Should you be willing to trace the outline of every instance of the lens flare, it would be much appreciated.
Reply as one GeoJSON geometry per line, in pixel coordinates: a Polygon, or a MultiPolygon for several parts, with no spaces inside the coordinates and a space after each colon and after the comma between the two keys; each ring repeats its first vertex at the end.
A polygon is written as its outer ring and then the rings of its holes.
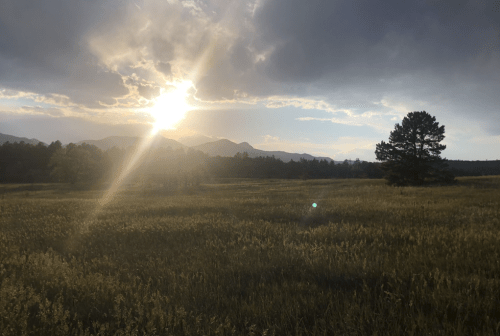
{"type": "Polygon", "coordinates": [[[313,203],[312,205],[315,209],[317,207],[317,203],[313,203]]]}

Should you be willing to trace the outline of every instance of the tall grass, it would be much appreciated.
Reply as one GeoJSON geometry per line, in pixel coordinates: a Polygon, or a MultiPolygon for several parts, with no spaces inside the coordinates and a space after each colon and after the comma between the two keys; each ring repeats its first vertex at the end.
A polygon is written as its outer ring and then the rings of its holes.
{"type": "Polygon", "coordinates": [[[168,195],[131,188],[120,193],[107,207],[96,212],[101,191],[73,191],[53,185],[23,186],[0,186],[0,335],[433,335],[500,335],[500,177],[462,178],[457,186],[392,188],[377,180],[331,180],[295,181],[273,180],[228,180],[168,195]]]}

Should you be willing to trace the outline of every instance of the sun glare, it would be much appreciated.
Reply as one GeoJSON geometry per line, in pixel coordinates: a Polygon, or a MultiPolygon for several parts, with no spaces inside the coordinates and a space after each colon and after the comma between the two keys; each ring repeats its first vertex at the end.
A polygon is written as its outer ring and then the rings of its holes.
{"type": "Polygon", "coordinates": [[[187,92],[193,85],[191,81],[184,81],[175,85],[176,89],[161,94],[156,100],[155,105],[151,108],[150,113],[155,119],[154,128],[156,132],[163,129],[167,130],[170,129],[175,129],[176,125],[184,118],[186,113],[191,109],[191,107],[186,100],[188,94],[187,92]]]}

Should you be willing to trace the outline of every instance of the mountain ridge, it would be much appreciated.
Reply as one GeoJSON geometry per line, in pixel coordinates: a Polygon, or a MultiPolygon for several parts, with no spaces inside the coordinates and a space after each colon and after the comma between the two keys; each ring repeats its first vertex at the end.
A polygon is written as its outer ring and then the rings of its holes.
{"type": "MultiPolygon", "coordinates": [[[[98,140],[86,140],[80,141],[75,144],[79,145],[85,143],[92,145],[94,145],[104,151],[108,150],[114,147],[117,147],[123,149],[136,145],[141,138],[140,137],[122,136],[111,136],[98,140]]],[[[166,138],[160,135],[156,135],[151,144],[151,148],[167,148],[169,147],[175,150],[179,148],[185,148],[188,147],[174,140],[166,138]]]]}
{"type": "Polygon", "coordinates": [[[190,136],[185,136],[178,139],[176,140],[179,142],[184,145],[188,147],[191,147],[199,145],[206,143],[216,141],[220,139],[215,137],[210,137],[202,135],[192,135],[190,136]]]}
{"type": "Polygon", "coordinates": [[[30,144],[36,145],[39,143],[41,143],[45,145],[45,143],[34,138],[31,139],[23,137],[19,137],[11,135],[0,133],[0,145],[7,142],[12,143],[18,143],[22,142],[30,144]]]}
{"type": "MultiPolygon", "coordinates": [[[[291,153],[283,151],[268,151],[257,149],[252,146],[247,142],[236,143],[226,139],[222,139],[211,141],[195,146],[187,146],[178,141],[167,138],[161,135],[157,135],[151,144],[152,148],[170,148],[174,150],[180,148],[184,149],[191,148],[195,150],[199,150],[211,156],[222,156],[231,157],[237,154],[247,152],[250,158],[263,157],[274,157],[285,162],[293,160],[298,162],[302,159],[311,160],[324,160],[337,162],[328,157],[318,157],[305,153],[291,153]]],[[[78,145],[85,143],[95,146],[104,151],[108,150],[114,147],[125,149],[136,145],[141,138],[129,136],[111,136],[97,140],[83,140],[76,143],[78,145]]],[[[36,139],[31,139],[3,134],[0,133],[0,144],[7,142],[19,142],[24,141],[25,143],[38,144],[39,142],[44,143],[36,139]]],[[[207,137],[199,137],[198,140],[205,139],[214,139],[207,137]]]]}
{"type": "Polygon", "coordinates": [[[302,159],[311,160],[316,159],[318,160],[335,161],[328,157],[316,157],[312,155],[304,153],[303,154],[295,153],[290,153],[282,151],[270,151],[260,150],[255,148],[246,142],[238,144],[226,139],[222,139],[216,141],[210,142],[200,145],[191,147],[192,149],[199,150],[211,156],[233,156],[237,154],[246,152],[250,158],[273,156],[278,159],[278,158],[285,162],[292,161],[290,160],[299,161],[302,159]]]}
{"type": "MultiPolygon", "coordinates": [[[[338,164],[346,161],[351,164],[355,162],[352,160],[344,160],[340,161],[334,160],[328,157],[317,157],[305,153],[301,154],[282,151],[268,151],[256,149],[247,142],[242,142],[238,144],[227,139],[221,139],[194,146],[188,146],[178,141],[158,135],[152,143],[153,148],[162,147],[176,149],[181,148],[185,149],[190,148],[204,152],[209,155],[216,156],[233,156],[239,153],[247,152],[251,158],[260,157],[273,156],[287,162],[291,160],[298,161],[302,158],[309,160],[322,160],[333,161],[338,164]]],[[[483,169],[495,169],[496,173],[500,167],[500,159],[482,160],[458,160],[448,159],[447,162],[450,169],[461,171],[471,172],[483,169]]],[[[102,150],[107,150],[115,146],[122,148],[126,148],[136,144],[140,137],[122,136],[111,136],[98,140],[87,140],[79,141],[77,144],[85,143],[95,145],[102,150]]],[[[25,137],[21,137],[0,133],[0,145],[6,142],[15,143],[24,142],[30,144],[37,145],[38,143],[47,144],[34,138],[30,139],[25,137]]],[[[214,139],[204,136],[200,136],[200,138],[214,139]]]]}
{"type": "MultiPolygon", "coordinates": [[[[220,156],[231,157],[239,153],[247,152],[250,158],[273,156],[285,162],[293,160],[300,161],[300,159],[312,160],[314,159],[321,160],[334,161],[328,157],[318,157],[305,153],[291,153],[283,151],[268,151],[257,149],[252,146],[247,142],[236,143],[226,139],[221,139],[204,143],[196,146],[186,146],[178,141],[166,138],[158,134],[152,144],[152,148],[166,148],[170,147],[173,149],[183,148],[184,149],[189,148],[200,151],[211,156],[220,156]]],[[[115,146],[121,148],[126,148],[135,145],[140,138],[139,137],[117,136],[111,136],[98,140],[84,140],[77,143],[78,144],[86,143],[96,146],[102,150],[108,150],[115,146]]]]}

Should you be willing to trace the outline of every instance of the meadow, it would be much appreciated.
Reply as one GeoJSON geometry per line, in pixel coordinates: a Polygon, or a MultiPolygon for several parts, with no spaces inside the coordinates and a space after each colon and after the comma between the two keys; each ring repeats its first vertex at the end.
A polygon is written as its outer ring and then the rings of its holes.
{"type": "Polygon", "coordinates": [[[104,190],[71,190],[68,186],[54,184],[0,185],[0,335],[500,335],[500,177],[460,177],[458,185],[435,187],[389,187],[381,180],[346,179],[324,180],[220,180],[195,187],[171,191],[130,187],[120,191],[110,203],[103,207],[98,204],[104,190]]]}

